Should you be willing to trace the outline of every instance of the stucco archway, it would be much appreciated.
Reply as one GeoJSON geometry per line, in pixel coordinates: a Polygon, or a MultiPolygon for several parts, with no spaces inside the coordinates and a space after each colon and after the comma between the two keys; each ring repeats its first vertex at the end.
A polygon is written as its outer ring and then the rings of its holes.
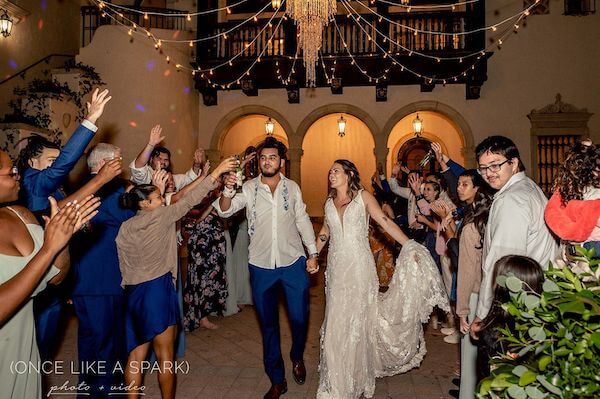
{"type": "MultiPolygon", "coordinates": [[[[475,148],[473,133],[469,125],[462,115],[453,108],[443,103],[435,101],[420,101],[406,105],[395,112],[388,120],[381,132],[381,139],[385,141],[387,147],[387,139],[398,122],[407,116],[415,112],[430,111],[444,116],[454,125],[462,140],[462,153],[464,157],[466,167],[475,167],[474,147],[475,148]]],[[[378,161],[385,161],[387,155],[387,151],[378,155],[378,160],[378,161]],[[379,158],[382,155],[381,160],[379,158]]]]}
{"type": "Polygon", "coordinates": [[[230,129],[239,119],[249,115],[264,115],[271,118],[279,124],[290,141],[290,147],[291,145],[291,138],[293,135],[293,128],[286,118],[279,112],[271,108],[260,105],[246,105],[233,110],[220,120],[214,130],[211,140],[210,149],[206,152],[211,161],[218,161],[221,155],[222,146],[226,136],[230,129]]]}

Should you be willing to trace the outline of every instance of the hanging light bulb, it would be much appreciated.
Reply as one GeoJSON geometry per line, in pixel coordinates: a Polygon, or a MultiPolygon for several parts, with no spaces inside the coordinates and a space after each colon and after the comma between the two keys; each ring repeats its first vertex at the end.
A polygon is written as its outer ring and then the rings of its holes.
{"type": "Polygon", "coordinates": [[[423,122],[421,118],[420,120],[418,113],[417,113],[416,117],[412,122],[414,134],[417,137],[421,137],[422,132],[423,128],[423,122]]]}
{"type": "Polygon", "coordinates": [[[281,6],[281,0],[271,0],[271,4],[273,9],[276,10],[280,8],[281,6]]]}
{"type": "Polygon", "coordinates": [[[265,123],[265,132],[267,136],[272,136],[273,134],[274,128],[274,124],[271,118],[269,117],[265,123]]]}
{"type": "Polygon", "coordinates": [[[344,137],[345,135],[346,124],[346,120],[344,119],[343,115],[340,115],[339,119],[337,120],[338,126],[338,134],[340,137],[344,137]]]}

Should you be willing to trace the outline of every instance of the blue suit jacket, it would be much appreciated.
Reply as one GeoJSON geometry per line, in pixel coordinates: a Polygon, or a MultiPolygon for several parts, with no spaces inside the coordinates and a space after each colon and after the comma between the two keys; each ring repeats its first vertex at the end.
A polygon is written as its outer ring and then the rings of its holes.
{"type": "Polygon", "coordinates": [[[53,165],[43,170],[39,170],[31,168],[26,169],[23,173],[21,184],[21,197],[29,210],[34,212],[43,211],[49,207],[48,197],[52,195],[58,200],[64,198],[64,195],[58,190],[79,159],[83,154],[87,146],[94,137],[94,132],[81,124],[75,131],[60,152],[53,165]]]}
{"type": "Polygon", "coordinates": [[[91,221],[89,230],[77,234],[71,247],[72,265],[74,284],[73,296],[84,295],[120,295],[124,293],[121,287],[121,276],[115,239],[122,223],[133,216],[135,212],[119,207],[119,198],[124,191],[123,185],[119,180],[108,183],[97,194],[101,201],[98,213],[91,221]]]}

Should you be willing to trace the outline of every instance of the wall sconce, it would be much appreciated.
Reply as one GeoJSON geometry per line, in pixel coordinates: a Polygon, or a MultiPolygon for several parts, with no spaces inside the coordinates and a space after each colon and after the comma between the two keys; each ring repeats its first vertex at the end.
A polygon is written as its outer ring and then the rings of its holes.
{"type": "Polygon", "coordinates": [[[267,121],[265,123],[265,132],[267,136],[272,136],[273,134],[274,128],[274,124],[271,118],[269,117],[267,121]]]}
{"type": "Polygon", "coordinates": [[[2,36],[6,37],[10,36],[12,30],[13,22],[13,21],[8,14],[6,10],[2,10],[2,14],[0,16],[0,32],[2,36]]]}
{"type": "Polygon", "coordinates": [[[417,115],[415,119],[414,119],[412,123],[413,127],[413,130],[416,137],[421,137],[422,132],[423,128],[423,122],[419,117],[418,112],[417,115]]]}
{"type": "Polygon", "coordinates": [[[276,10],[280,8],[281,6],[281,0],[271,0],[271,2],[272,8],[276,10]]]}
{"type": "Polygon", "coordinates": [[[337,121],[338,125],[338,133],[340,137],[344,137],[345,135],[346,124],[346,120],[343,117],[343,115],[340,115],[340,117],[337,121]]]}

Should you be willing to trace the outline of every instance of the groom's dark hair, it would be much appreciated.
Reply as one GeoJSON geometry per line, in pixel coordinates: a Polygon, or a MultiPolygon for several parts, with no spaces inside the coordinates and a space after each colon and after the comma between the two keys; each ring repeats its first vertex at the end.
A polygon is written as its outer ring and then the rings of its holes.
{"type": "Polygon", "coordinates": [[[259,145],[257,149],[257,153],[258,157],[260,157],[262,150],[266,148],[273,148],[277,150],[278,154],[282,160],[287,160],[287,149],[285,145],[280,141],[275,138],[276,137],[269,136],[261,143],[259,145]]]}

